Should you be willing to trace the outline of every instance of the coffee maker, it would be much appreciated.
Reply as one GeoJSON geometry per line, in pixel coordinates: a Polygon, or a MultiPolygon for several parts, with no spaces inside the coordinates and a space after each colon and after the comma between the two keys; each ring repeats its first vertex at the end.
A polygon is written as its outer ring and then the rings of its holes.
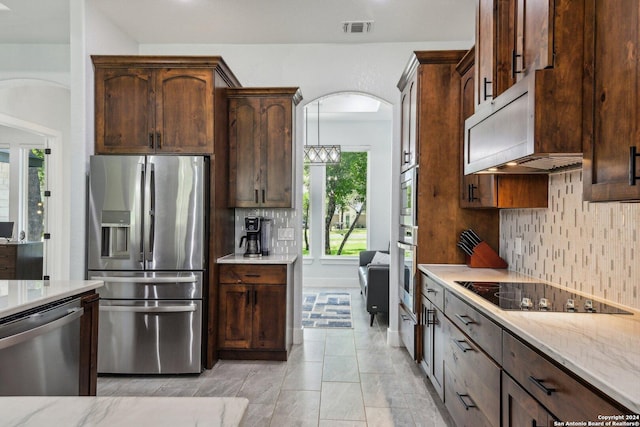
{"type": "Polygon", "coordinates": [[[246,245],[244,256],[247,257],[258,257],[262,255],[261,246],[261,240],[262,218],[260,217],[250,216],[245,218],[245,227],[246,235],[242,236],[240,240],[239,247],[242,247],[244,242],[246,245]]]}

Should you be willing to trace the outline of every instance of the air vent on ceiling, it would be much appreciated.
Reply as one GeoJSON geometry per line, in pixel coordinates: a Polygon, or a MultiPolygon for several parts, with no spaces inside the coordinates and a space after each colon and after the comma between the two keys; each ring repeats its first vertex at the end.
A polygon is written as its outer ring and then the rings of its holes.
{"type": "Polygon", "coordinates": [[[343,29],[344,33],[349,34],[357,34],[370,33],[373,29],[373,21],[344,21],[343,24],[343,29]]]}

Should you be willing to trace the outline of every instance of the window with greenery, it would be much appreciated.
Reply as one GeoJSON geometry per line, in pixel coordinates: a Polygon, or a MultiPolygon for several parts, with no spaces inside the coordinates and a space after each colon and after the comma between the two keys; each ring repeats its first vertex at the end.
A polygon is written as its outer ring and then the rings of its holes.
{"type": "Polygon", "coordinates": [[[352,256],[367,248],[366,210],[367,180],[367,167],[368,163],[367,152],[347,152],[343,151],[340,163],[325,165],[325,208],[324,229],[325,255],[347,255],[352,256]]]}

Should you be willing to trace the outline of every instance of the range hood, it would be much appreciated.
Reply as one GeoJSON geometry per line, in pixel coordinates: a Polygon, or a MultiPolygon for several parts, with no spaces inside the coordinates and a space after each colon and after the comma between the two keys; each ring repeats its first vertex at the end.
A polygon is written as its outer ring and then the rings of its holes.
{"type": "Polygon", "coordinates": [[[561,86],[551,68],[530,73],[497,97],[494,101],[480,105],[474,114],[465,121],[464,174],[481,173],[500,174],[547,173],[581,167],[582,161],[582,93],[579,79],[573,84],[561,86]]]}

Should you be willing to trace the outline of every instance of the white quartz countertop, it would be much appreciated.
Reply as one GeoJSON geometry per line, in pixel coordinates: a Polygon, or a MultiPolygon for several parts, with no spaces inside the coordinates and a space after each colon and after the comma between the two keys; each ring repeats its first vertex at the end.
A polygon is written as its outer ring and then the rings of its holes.
{"type": "Polygon", "coordinates": [[[217,263],[222,264],[292,264],[297,260],[297,255],[274,255],[255,257],[244,257],[243,254],[232,254],[217,259],[217,263]]]}
{"type": "Polygon", "coordinates": [[[37,280],[0,280],[0,318],[5,317],[62,299],[96,289],[103,286],[103,282],[98,280],[53,280],[49,281],[37,280]]]}
{"type": "Polygon", "coordinates": [[[621,306],[625,310],[633,312],[632,315],[619,314],[559,313],[549,313],[514,311],[506,311],[501,309],[472,292],[454,283],[454,281],[522,281],[541,282],[545,281],[505,270],[472,268],[462,265],[441,265],[426,264],[418,266],[419,270],[441,283],[449,290],[469,302],[481,312],[564,367],[581,377],[609,396],[636,413],[640,413],[640,311],[621,306]]]}
{"type": "Polygon", "coordinates": [[[108,427],[141,427],[145,426],[164,427],[186,427],[190,426],[207,427],[230,427],[239,425],[248,405],[248,400],[243,398],[197,397],[25,397],[0,397],[1,425],[5,427],[75,426],[108,427]]]}

